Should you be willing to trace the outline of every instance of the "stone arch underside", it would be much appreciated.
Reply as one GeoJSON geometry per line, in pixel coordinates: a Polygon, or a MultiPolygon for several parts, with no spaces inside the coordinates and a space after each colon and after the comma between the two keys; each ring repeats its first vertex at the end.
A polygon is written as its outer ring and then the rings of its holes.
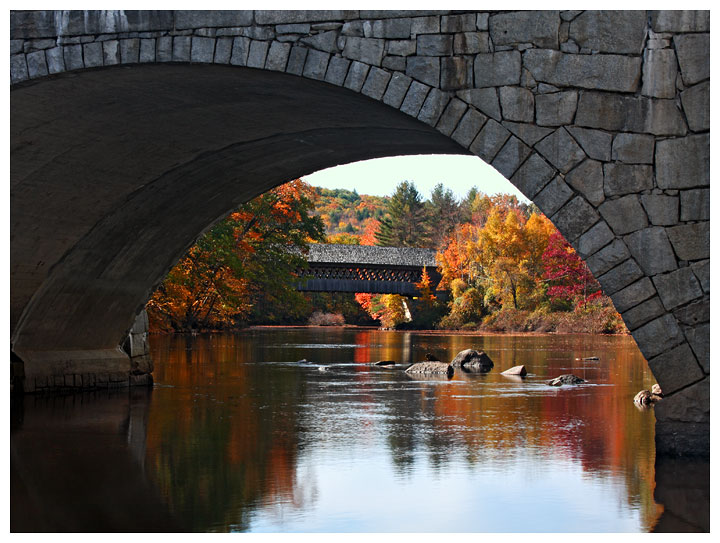
{"type": "Polygon", "coordinates": [[[55,372],[67,370],[69,356],[100,368],[111,357],[119,369],[128,363],[117,345],[155,284],[201,230],[236,205],[283,181],[321,168],[367,158],[400,154],[470,152],[490,163],[538,205],[580,253],[618,308],[667,397],[657,408],[659,442],[678,450],[688,440],[703,443],[709,434],[709,12],[357,12],[103,12],[15,12],[11,14],[11,347],[25,360],[50,360],[55,372]]]}

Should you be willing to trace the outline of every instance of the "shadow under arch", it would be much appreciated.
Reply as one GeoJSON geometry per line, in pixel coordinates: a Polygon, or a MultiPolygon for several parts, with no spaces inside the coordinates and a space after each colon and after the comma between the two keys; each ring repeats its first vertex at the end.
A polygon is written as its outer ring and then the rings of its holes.
{"type": "Polygon", "coordinates": [[[295,76],[247,68],[191,64],[158,64],[125,66],[66,73],[14,86],[11,91],[11,238],[11,313],[12,349],[27,363],[34,359],[53,364],[53,352],[72,353],[93,367],[95,359],[116,360],[121,366],[126,358],[117,347],[156,286],[197,237],[239,204],[290,179],[328,167],[372,158],[412,154],[469,154],[460,145],[426,125],[386,105],[349,90],[295,76]]]}

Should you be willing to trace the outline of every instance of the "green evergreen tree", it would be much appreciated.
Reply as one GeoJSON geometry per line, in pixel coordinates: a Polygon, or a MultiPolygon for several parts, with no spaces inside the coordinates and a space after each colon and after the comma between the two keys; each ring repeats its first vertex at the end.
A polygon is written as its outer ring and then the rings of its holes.
{"type": "Polygon", "coordinates": [[[413,182],[403,181],[397,187],[389,203],[388,216],[380,220],[380,227],[376,237],[378,245],[383,246],[412,247],[426,247],[429,243],[427,232],[427,210],[413,182]]]}
{"type": "Polygon", "coordinates": [[[451,190],[445,189],[442,183],[438,183],[434,188],[431,194],[431,198],[426,203],[428,218],[428,229],[429,237],[433,247],[439,248],[445,237],[451,233],[455,226],[459,221],[460,207],[451,190]]]}

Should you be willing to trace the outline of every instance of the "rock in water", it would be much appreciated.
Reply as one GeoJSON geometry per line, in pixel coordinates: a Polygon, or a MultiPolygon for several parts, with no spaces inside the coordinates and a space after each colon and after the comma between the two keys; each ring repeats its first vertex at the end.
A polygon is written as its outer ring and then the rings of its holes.
{"type": "Polygon", "coordinates": [[[589,356],[591,357],[586,357],[582,358],[582,360],[587,361],[598,361],[599,359],[599,357],[595,356],[589,356]]]}
{"type": "Polygon", "coordinates": [[[379,361],[373,364],[376,366],[388,366],[395,365],[395,361],[389,360],[385,360],[383,361],[379,361]]]}
{"type": "Polygon", "coordinates": [[[454,371],[452,366],[446,363],[440,362],[420,362],[414,364],[407,368],[406,373],[415,374],[444,374],[449,377],[453,375],[454,371]]]}
{"type": "Polygon", "coordinates": [[[634,400],[635,403],[641,405],[649,405],[657,402],[662,399],[662,395],[655,394],[654,391],[656,384],[653,387],[653,392],[646,390],[642,390],[635,395],[634,400]]]}
{"type": "Polygon", "coordinates": [[[425,358],[428,361],[440,361],[439,359],[432,354],[430,353],[426,353],[425,358]]]}
{"type": "Polygon", "coordinates": [[[661,388],[659,384],[655,384],[651,387],[651,391],[653,395],[657,395],[662,399],[663,395],[661,388]]]}
{"type": "Polygon", "coordinates": [[[566,374],[556,377],[547,383],[551,386],[561,386],[565,384],[577,384],[584,383],[584,380],[574,375],[570,374],[566,374]]]}
{"type": "Polygon", "coordinates": [[[485,352],[472,349],[466,349],[457,354],[451,363],[451,366],[456,367],[460,367],[465,370],[470,371],[477,371],[486,372],[491,370],[495,365],[485,352]]]}
{"type": "Polygon", "coordinates": [[[500,373],[503,375],[526,376],[527,375],[527,371],[524,365],[519,365],[509,368],[509,369],[502,372],[500,373]]]}

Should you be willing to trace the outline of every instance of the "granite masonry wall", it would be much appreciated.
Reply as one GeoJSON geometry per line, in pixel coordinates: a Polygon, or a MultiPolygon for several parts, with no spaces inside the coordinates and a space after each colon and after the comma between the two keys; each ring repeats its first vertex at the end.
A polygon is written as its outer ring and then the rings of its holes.
{"type": "Polygon", "coordinates": [[[149,63],[208,63],[269,70],[320,81],[357,92],[425,123],[493,166],[540,207],[586,261],[627,324],[667,397],[656,407],[658,442],[669,452],[685,449],[684,442],[705,443],[709,436],[710,193],[709,184],[709,11],[549,11],[527,12],[368,11],[23,11],[10,13],[10,88],[67,71],[149,63]]]}

